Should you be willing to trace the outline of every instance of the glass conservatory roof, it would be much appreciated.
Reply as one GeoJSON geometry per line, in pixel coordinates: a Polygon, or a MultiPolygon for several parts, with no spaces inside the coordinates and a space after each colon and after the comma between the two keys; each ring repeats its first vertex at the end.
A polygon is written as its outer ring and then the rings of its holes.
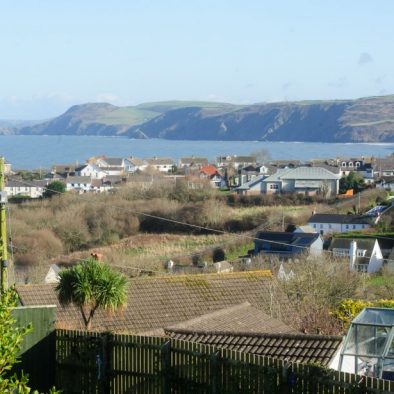
{"type": "Polygon", "coordinates": [[[365,308],[352,322],[352,324],[364,324],[378,326],[394,326],[394,309],[382,308],[365,308]]]}
{"type": "Polygon", "coordinates": [[[365,308],[352,322],[348,332],[341,352],[339,369],[345,372],[350,372],[363,375],[387,379],[394,380],[394,309],[380,308],[365,308]]]}

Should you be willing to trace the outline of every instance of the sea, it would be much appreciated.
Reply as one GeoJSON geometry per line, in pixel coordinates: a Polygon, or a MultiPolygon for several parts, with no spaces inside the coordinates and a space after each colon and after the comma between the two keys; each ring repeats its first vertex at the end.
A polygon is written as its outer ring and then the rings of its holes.
{"type": "Polygon", "coordinates": [[[139,140],[122,137],[72,136],[0,136],[0,156],[4,156],[7,162],[11,163],[13,169],[47,169],[56,164],[65,164],[84,163],[89,157],[103,155],[110,157],[125,157],[134,156],[139,158],[162,157],[170,157],[175,160],[192,155],[205,157],[212,161],[219,155],[247,155],[263,149],[269,153],[271,159],[280,160],[298,160],[305,161],[313,159],[320,159],[340,157],[358,157],[365,156],[384,157],[394,152],[394,143],[324,143],[245,141],[179,141],[159,139],[139,140]]]}

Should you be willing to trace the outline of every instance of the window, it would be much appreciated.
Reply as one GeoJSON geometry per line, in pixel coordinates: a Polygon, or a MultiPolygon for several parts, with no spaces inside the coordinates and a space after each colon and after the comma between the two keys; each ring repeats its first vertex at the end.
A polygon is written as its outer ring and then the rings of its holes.
{"type": "Polygon", "coordinates": [[[355,229],[356,229],[356,225],[353,225],[352,228],[355,229]]]}
{"type": "Polygon", "coordinates": [[[346,225],[345,228],[348,229],[349,229],[349,225],[346,225]]]}
{"type": "Polygon", "coordinates": [[[316,228],[317,227],[316,224],[313,224],[313,228],[316,228]]]}
{"type": "Polygon", "coordinates": [[[320,228],[322,229],[323,228],[323,224],[320,224],[320,228]]]}
{"type": "Polygon", "coordinates": [[[334,256],[341,257],[345,257],[349,255],[349,251],[345,249],[340,249],[334,248],[333,251],[334,256]]]}
{"type": "Polygon", "coordinates": [[[346,162],[342,162],[342,166],[341,164],[342,167],[346,167],[346,162]]]}
{"type": "Polygon", "coordinates": [[[279,185],[277,184],[270,184],[270,189],[277,190],[279,189],[279,185]]]}
{"type": "Polygon", "coordinates": [[[348,166],[351,167],[353,167],[353,162],[349,162],[348,166]]]}
{"type": "Polygon", "coordinates": [[[360,162],[356,162],[355,165],[356,167],[360,167],[361,163],[360,162]]]}
{"type": "Polygon", "coordinates": [[[328,225],[329,229],[332,229],[332,225],[330,224],[328,225]]]}

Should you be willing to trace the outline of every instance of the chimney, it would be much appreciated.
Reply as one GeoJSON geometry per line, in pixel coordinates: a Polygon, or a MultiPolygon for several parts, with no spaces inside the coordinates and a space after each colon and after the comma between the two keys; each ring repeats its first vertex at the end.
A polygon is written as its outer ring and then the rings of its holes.
{"type": "Polygon", "coordinates": [[[350,244],[349,255],[349,270],[352,271],[354,270],[354,266],[356,262],[357,252],[357,242],[354,240],[352,240],[350,244]]]}

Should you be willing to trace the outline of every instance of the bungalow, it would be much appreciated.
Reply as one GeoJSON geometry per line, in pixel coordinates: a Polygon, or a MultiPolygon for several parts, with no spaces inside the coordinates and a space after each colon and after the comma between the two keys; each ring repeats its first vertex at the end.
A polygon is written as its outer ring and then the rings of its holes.
{"type": "Polygon", "coordinates": [[[146,169],[148,165],[148,163],[144,160],[134,157],[130,157],[126,159],[130,164],[130,166],[134,169],[131,171],[127,171],[130,172],[134,173],[137,171],[142,171],[146,169]]]}
{"type": "Polygon", "coordinates": [[[179,168],[197,170],[201,169],[204,166],[208,165],[208,159],[203,157],[198,157],[193,156],[189,157],[184,157],[180,158],[179,163],[179,168]]]}
{"type": "MultiPolygon", "coordinates": [[[[287,297],[277,285],[269,270],[249,272],[232,272],[224,275],[220,274],[180,275],[176,277],[169,275],[133,278],[129,280],[129,288],[127,298],[127,305],[120,314],[109,314],[104,311],[96,311],[94,326],[100,331],[109,331],[127,333],[141,333],[171,326],[218,310],[247,302],[253,307],[263,312],[271,318],[277,319],[288,325],[294,324],[295,318],[294,310],[287,297]]],[[[79,308],[73,305],[62,307],[57,298],[54,284],[40,284],[38,285],[25,285],[15,286],[22,305],[57,305],[56,323],[57,327],[67,327],[71,329],[79,329],[83,327],[83,322],[79,308]]]]}
{"type": "Polygon", "coordinates": [[[392,158],[378,158],[373,161],[372,166],[373,164],[373,172],[375,177],[383,177],[394,176],[394,159],[392,158]]]}
{"type": "Polygon", "coordinates": [[[339,193],[339,182],[340,176],[339,174],[335,174],[324,168],[320,167],[310,167],[304,166],[291,169],[278,169],[277,172],[263,180],[262,191],[264,193],[270,194],[279,193],[299,193],[312,194],[335,195],[339,193]]]}
{"type": "Polygon", "coordinates": [[[348,214],[350,215],[342,214],[318,214],[314,213],[308,220],[308,225],[317,231],[320,231],[321,234],[327,233],[340,232],[340,233],[352,231],[359,231],[370,227],[374,219],[370,216],[356,215],[348,214]]]}
{"type": "Polygon", "coordinates": [[[171,172],[172,172],[173,169],[175,164],[173,160],[171,158],[165,157],[161,158],[155,157],[153,158],[147,159],[147,164],[158,171],[166,173],[171,172]]]}
{"type": "Polygon", "coordinates": [[[349,269],[362,272],[373,273],[377,272],[383,267],[384,258],[379,243],[377,239],[359,239],[355,240],[348,238],[334,238],[331,243],[329,249],[335,257],[345,257],[349,259],[349,269]]]}
{"type": "Polygon", "coordinates": [[[261,175],[253,178],[249,181],[236,188],[235,189],[236,193],[242,195],[254,195],[263,193],[263,180],[268,177],[264,175],[261,175]]]}
{"type": "Polygon", "coordinates": [[[319,233],[285,232],[269,232],[259,231],[255,237],[254,243],[255,245],[253,254],[257,255],[261,253],[265,255],[273,255],[279,258],[287,259],[292,258],[299,254],[306,253],[314,255],[321,255],[323,247],[323,240],[319,233]]]}
{"type": "Polygon", "coordinates": [[[218,167],[226,167],[231,166],[237,169],[243,168],[251,165],[255,166],[256,164],[256,157],[254,156],[244,156],[230,155],[228,156],[220,156],[216,158],[216,162],[218,167]]]}

